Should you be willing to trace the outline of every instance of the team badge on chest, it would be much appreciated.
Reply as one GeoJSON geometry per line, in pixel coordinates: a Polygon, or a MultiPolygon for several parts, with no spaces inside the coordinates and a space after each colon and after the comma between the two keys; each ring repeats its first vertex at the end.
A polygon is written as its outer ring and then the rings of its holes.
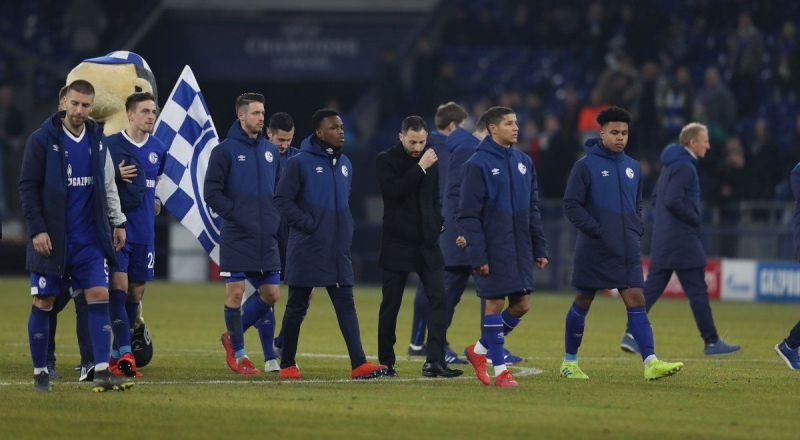
{"type": "Polygon", "coordinates": [[[148,156],[148,160],[149,160],[151,164],[156,164],[158,161],[158,154],[155,152],[151,152],[148,156]]]}
{"type": "Polygon", "coordinates": [[[518,163],[518,168],[519,172],[523,175],[525,175],[527,171],[527,168],[522,162],[518,163]]]}
{"type": "Polygon", "coordinates": [[[346,177],[348,177],[349,173],[347,166],[343,165],[341,168],[342,175],[346,177]]]}
{"type": "Polygon", "coordinates": [[[633,172],[632,168],[626,168],[626,174],[629,179],[633,179],[634,177],[634,170],[633,172]]]}

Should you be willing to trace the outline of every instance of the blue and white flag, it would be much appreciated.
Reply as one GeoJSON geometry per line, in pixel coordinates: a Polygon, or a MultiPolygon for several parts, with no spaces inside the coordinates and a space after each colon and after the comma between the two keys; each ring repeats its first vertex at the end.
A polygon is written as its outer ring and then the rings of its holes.
{"type": "Polygon", "coordinates": [[[154,136],[161,140],[167,146],[168,150],[163,174],[156,188],[156,194],[170,214],[197,237],[205,250],[215,263],[219,265],[219,234],[222,220],[203,201],[203,187],[209,158],[213,149],[219,142],[218,135],[206,104],[197,82],[189,66],[185,66],[177,82],[163,108],[155,127],[154,136]]]}

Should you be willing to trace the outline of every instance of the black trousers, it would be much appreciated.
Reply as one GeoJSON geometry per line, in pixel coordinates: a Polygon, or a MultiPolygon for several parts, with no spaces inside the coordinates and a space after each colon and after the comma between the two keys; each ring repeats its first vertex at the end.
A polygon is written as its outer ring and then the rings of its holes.
{"type": "Polygon", "coordinates": [[[644,288],[644,293],[647,312],[651,309],[663,293],[672,275],[673,271],[677,273],[678,278],[688,299],[698,329],[705,343],[716,343],[719,339],[712,315],[705,278],[705,267],[688,269],[650,269],[644,288]]]}
{"type": "MultiPolygon", "coordinates": [[[[383,270],[382,302],[380,306],[378,330],[378,356],[381,364],[390,366],[395,365],[396,361],[394,350],[394,345],[396,341],[396,324],[404,290],[409,272],[383,270]]],[[[444,348],[448,318],[445,296],[443,267],[433,270],[421,270],[417,272],[428,299],[428,325],[427,348],[427,362],[444,362],[444,348]]]]}
{"type": "MultiPolygon", "coordinates": [[[[354,369],[367,361],[361,342],[359,325],[354,303],[352,286],[327,286],[326,288],[334,308],[341,333],[344,337],[351,363],[351,368],[354,369]]],[[[313,289],[312,287],[289,286],[289,294],[282,326],[282,331],[284,335],[284,342],[281,359],[281,368],[287,368],[296,364],[295,358],[297,351],[300,329],[309,307],[309,299],[313,289]]]]}

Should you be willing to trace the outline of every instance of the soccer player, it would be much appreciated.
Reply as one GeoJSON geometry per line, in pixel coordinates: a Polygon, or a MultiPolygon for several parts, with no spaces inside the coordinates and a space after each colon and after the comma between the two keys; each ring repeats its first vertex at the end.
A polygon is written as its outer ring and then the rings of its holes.
{"type": "Polygon", "coordinates": [[[641,191],[640,170],[638,162],[625,154],[631,118],[626,110],[613,106],[600,112],[595,120],[601,126],[599,139],[588,139],[584,146],[587,155],[575,163],[571,171],[563,200],[564,213],[578,231],[572,282],[577,291],[576,297],[566,317],[565,334],[565,355],[560,371],[562,377],[573,379],[589,379],[578,365],[577,353],[583,337],[585,319],[597,290],[609,287],[618,289],[628,311],[628,327],[639,346],[644,365],[644,378],[651,380],[673,375],[683,368],[683,363],[658,360],[655,354],[652,330],[648,319],[642,287],[643,283],[640,248],[643,225],[641,218],[641,191]]]}
{"type": "Polygon", "coordinates": [[[131,336],[138,314],[146,283],[154,278],[155,249],[154,244],[154,224],[156,204],[155,189],[158,178],[163,172],[167,148],[160,140],[152,135],[157,113],[155,98],[150,92],[137,92],[127,97],[125,104],[129,127],[120,132],[105,139],[115,163],[123,163],[136,166],[138,173],[130,184],[119,179],[118,187],[123,211],[127,217],[126,230],[126,245],[116,254],[118,264],[112,270],[110,297],[110,312],[114,342],[111,358],[111,372],[131,377],[140,377],[131,348],[131,336]]]}
{"type": "Polygon", "coordinates": [[[49,334],[49,320],[55,298],[68,281],[74,289],[83,289],[87,302],[89,334],[92,342],[95,369],[93,391],[124,390],[134,385],[129,379],[115,377],[109,372],[110,328],[108,301],[108,262],[115,264],[115,252],[125,245],[125,215],[121,212],[113,181],[114,167],[107,149],[101,143],[101,132],[97,124],[88,118],[94,102],[95,89],[88,81],[78,80],[69,84],[64,102],[65,110],[50,117],[29,138],[25,148],[19,187],[29,238],[26,266],[31,273],[31,292],[34,300],[28,324],[29,340],[34,369],[34,390],[51,391],[51,387],[46,366],[49,334]]]}
{"type": "MultiPolygon", "coordinates": [[[[791,330],[787,338],[775,345],[774,349],[779,356],[784,360],[789,368],[793,370],[800,370],[800,355],[799,351],[800,343],[800,320],[791,330]]],[[[792,223],[795,252],[797,258],[800,258],[800,162],[791,170],[790,183],[795,202],[795,208],[792,223]]]]}
{"type": "MultiPolygon", "coordinates": [[[[698,160],[704,158],[710,147],[707,126],[694,122],[683,127],[679,136],[679,144],[667,145],[661,155],[662,169],[653,195],[654,221],[650,268],[644,287],[645,302],[648,313],[662,294],[672,275],[676,272],[690,303],[696,324],[705,343],[704,355],[724,355],[738,352],[742,347],[728,343],[719,337],[713,320],[705,278],[706,257],[701,239],[700,190],[697,168],[698,160]]],[[[622,350],[631,353],[638,353],[638,346],[630,331],[626,330],[620,346],[622,350]]]]}
{"type": "Polygon", "coordinates": [[[544,269],[548,263],[548,250],[542,227],[535,170],[531,158],[513,147],[518,138],[517,116],[512,109],[504,107],[492,107],[484,114],[489,134],[478,146],[476,153],[465,163],[459,203],[458,225],[466,243],[470,265],[476,273],[475,279],[477,295],[486,301],[482,337],[467,349],[467,357],[479,380],[489,386],[491,382],[486,370],[486,357],[491,358],[495,374],[494,385],[500,387],[518,387],[517,383],[507,369],[504,357],[504,339],[518,324],[529,308],[530,294],[533,290],[533,267],[544,269]],[[508,307],[504,309],[508,298],[508,307]]]}
{"type": "Polygon", "coordinates": [[[204,200],[223,220],[220,238],[220,275],[226,277],[226,298],[224,308],[224,315],[227,331],[220,337],[226,352],[226,361],[231,370],[239,374],[256,375],[260,372],[251,362],[244,348],[244,328],[266,321],[274,321],[274,305],[279,298],[280,259],[275,235],[278,231],[280,216],[273,202],[273,197],[280,172],[279,150],[264,138],[263,131],[265,117],[264,96],[256,93],[244,93],[235,100],[237,119],[229,129],[227,138],[214,149],[211,155],[205,180],[204,200]],[[242,307],[246,279],[258,289],[258,295],[242,307]]]}
{"type": "Polygon", "coordinates": [[[300,153],[289,159],[278,186],[275,202],[290,228],[286,264],[286,283],[290,286],[283,327],[285,341],[282,352],[280,377],[286,379],[298,379],[302,377],[295,360],[300,329],[309,305],[309,297],[314,287],[325,286],[333,304],[339,325],[347,346],[352,368],[351,377],[355,379],[367,379],[379,377],[388,367],[367,362],[361,343],[359,326],[353,298],[354,278],[351,259],[353,221],[349,205],[352,177],[352,166],[350,161],[341,151],[344,141],[344,125],[337,111],[322,108],[312,115],[313,134],[302,141],[300,153]]]}
{"type": "Polygon", "coordinates": [[[402,121],[398,144],[376,156],[376,170],[383,199],[384,210],[379,265],[383,271],[382,300],[379,313],[378,340],[379,361],[388,366],[386,376],[396,376],[394,344],[396,340],[396,322],[409,272],[417,272],[428,298],[428,319],[427,358],[422,370],[424,377],[458,377],[463,371],[448,368],[445,361],[445,338],[449,313],[446,305],[444,281],[444,259],[438,242],[444,226],[441,210],[437,156],[433,149],[425,147],[428,135],[425,123],[420,116],[409,116],[402,121]]]}
{"type": "MultiPolygon", "coordinates": [[[[288,113],[282,112],[277,112],[270,117],[267,129],[267,139],[278,148],[279,153],[280,171],[285,170],[287,160],[298,153],[299,149],[291,146],[295,131],[294,121],[288,113]]],[[[282,330],[276,339],[274,336],[276,324],[273,318],[272,320],[261,320],[255,323],[259,336],[265,361],[264,372],[278,372],[280,368],[277,358],[280,350],[283,345],[283,335],[282,330]]],[[[289,230],[288,225],[282,217],[276,237],[280,256],[281,272],[280,280],[284,280],[286,248],[289,230]]],[[[245,308],[248,302],[255,301],[253,294],[245,302],[245,308]]],[[[244,332],[249,328],[245,327],[244,332]]]]}

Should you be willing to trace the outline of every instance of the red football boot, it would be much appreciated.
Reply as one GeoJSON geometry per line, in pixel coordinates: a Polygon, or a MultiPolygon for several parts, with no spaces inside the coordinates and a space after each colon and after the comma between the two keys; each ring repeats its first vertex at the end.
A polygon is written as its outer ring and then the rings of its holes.
{"type": "Polygon", "coordinates": [[[221,342],[226,352],[226,362],[231,370],[238,373],[238,364],[235,355],[234,349],[233,349],[229,332],[226,332],[221,335],[221,342]]]}
{"type": "Polygon", "coordinates": [[[243,357],[238,364],[236,372],[243,375],[259,375],[261,371],[259,371],[248,357],[243,357]]]}
{"type": "Polygon", "coordinates": [[[515,388],[519,386],[517,382],[513,378],[509,371],[506,370],[496,377],[494,382],[495,386],[500,387],[504,387],[515,388]]]}
{"type": "Polygon", "coordinates": [[[144,376],[137,371],[135,360],[134,356],[130,353],[125,353],[119,360],[117,364],[117,370],[123,373],[127,377],[140,378],[144,376]]]}
{"type": "Polygon", "coordinates": [[[379,377],[389,368],[385,365],[379,365],[373,364],[369,362],[365,362],[356,368],[352,370],[351,375],[352,379],[373,379],[379,377]]]}
{"type": "Polygon", "coordinates": [[[110,358],[109,361],[109,365],[108,369],[111,374],[117,377],[121,377],[124,376],[123,372],[119,370],[119,365],[120,359],[118,358],[110,358]]]}
{"type": "Polygon", "coordinates": [[[286,368],[282,368],[279,373],[278,377],[281,379],[302,379],[304,376],[300,373],[299,368],[295,365],[286,368]]]}
{"type": "Polygon", "coordinates": [[[466,350],[466,355],[469,362],[472,366],[479,381],[486,385],[490,385],[491,381],[486,371],[486,356],[477,354],[474,350],[475,344],[469,345],[466,350]]]}

